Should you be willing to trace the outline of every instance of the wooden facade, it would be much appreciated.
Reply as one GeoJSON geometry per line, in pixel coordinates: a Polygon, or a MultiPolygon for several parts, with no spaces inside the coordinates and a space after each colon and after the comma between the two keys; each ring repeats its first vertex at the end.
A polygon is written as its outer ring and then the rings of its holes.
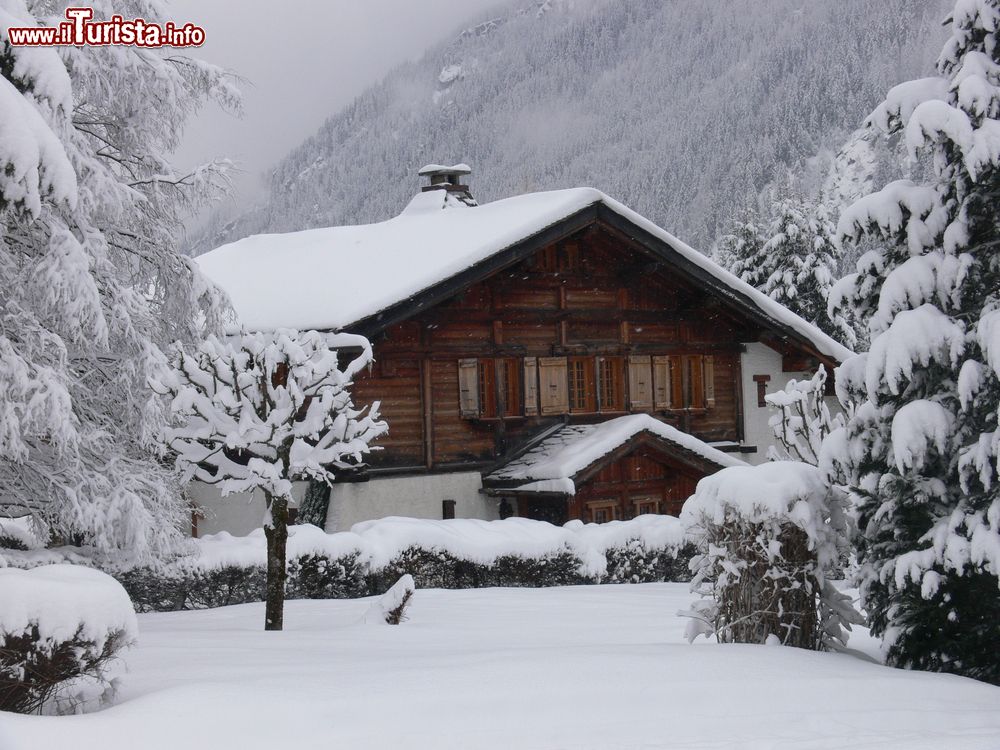
{"type": "MultiPolygon", "coordinates": [[[[406,311],[360,327],[373,342],[377,364],[353,386],[356,403],[379,402],[390,429],[371,458],[372,474],[438,472],[465,469],[485,472],[518,454],[554,424],[595,422],[630,413],[647,413],[705,441],[739,441],[743,438],[740,342],[763,340],[774,334],[735,303],[664,261],[623,228],[592,216],[548,231],[533,251],[440,299],[410,300],[406,311]]],[[[634,507],[655,507],[657,512],[675,512],[703,473],[671,461],[661,450],[644,450],[604,466],[566,509],[570,517],[594,519],[598,502],[609,502],[611,517],[627,517],[634,507]]],[[[778,342],[789,358],[812,356],[785,342],[778,342]]]]}

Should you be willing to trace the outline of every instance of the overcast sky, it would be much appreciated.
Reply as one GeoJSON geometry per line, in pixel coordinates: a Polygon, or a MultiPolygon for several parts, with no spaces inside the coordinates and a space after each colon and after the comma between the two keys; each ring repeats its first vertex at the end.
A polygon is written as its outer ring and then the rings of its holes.
{"type": "Polygon", "coordinates": [[[184,142],[175,159],[182,168],[220,155],[237,160],[246,173],[238,181],[238,201],[251,200],[259,186],[257,176],[312,133],[327,118],[402,61],[418,58],[424,50],[455,32],[462,23],[480,18],[497,0],[284,0],[278,4],[256,0],[172,0],[171,11],[177,20],[193,22],[206,28],[206,44],[194,54],[208,61],[230,68],[244,77],[245,116],[238,120],[212,106],[189,125],[184,142]]]}

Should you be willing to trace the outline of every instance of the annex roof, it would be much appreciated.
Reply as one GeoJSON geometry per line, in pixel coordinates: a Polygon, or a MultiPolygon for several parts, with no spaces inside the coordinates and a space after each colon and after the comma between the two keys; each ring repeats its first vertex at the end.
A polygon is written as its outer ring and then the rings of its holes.
{"type": "Polygon", "coordinates": [[[564,426],[523,455],[507,463],[484,478],[484,485],[516,493],[534,492],[575,495],[577,479],[618,449],[640,437],[647,436],[666,445],[675,455],[717,468],[747,465],[743,461],[663,422],[647,414],[636,414],[616,418],[595,424],[564,426]]]}
{"type": "Polygon", "coordinates": [[[629,232],[675,267],[700,279],[766,325],[809,346],[817,354],[841,362],[852,353],[823,332],[624,205],[594,188],[576,188],[520,195],[474,207],[466,206],[443,191],[419,192],[398,216],[380,223],[251,236],[220,247],[195,259],[205,274],[228,293],[242,326],[254,331],[280,328],[370,331],[374,323],[391,323],[413,313],[415,307],[430,305],[455,293],[457,285],[473,282],[520,258],[516,251],[531,240],[574,220],[606,217],[624,224],[629,232]]]}

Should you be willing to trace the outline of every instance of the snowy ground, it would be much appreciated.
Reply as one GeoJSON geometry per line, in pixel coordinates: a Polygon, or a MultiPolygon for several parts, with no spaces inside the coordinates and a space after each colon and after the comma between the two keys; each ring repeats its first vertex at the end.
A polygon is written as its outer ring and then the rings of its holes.
{"type": "MultiPolygon", "coordinates": [[[[75,717],[28,717],[0,714],[1,750],[119,750],[276,749],[443,748],[525,750],[531,749],[776,748],[883,748],[953,750],[1000,747],[1000,689],[953,676],[900,671],[882,667],[865,655],[821,654],[780,647],[686,644],[682,637],[685,622],[674,613],[692,600],[685,583],[547,589],[417,590],[409,621],[398,627],[357,624],[373,600],[290,602],[283,633],[263,633],[263,605],[255,604],[206,611],[140,615],[141,645],[131,653],[120,704],[103,712],[75,717]]],[[[853,645],[870,654],[876,651],[871,639],[856,633],[853,645]]]]}

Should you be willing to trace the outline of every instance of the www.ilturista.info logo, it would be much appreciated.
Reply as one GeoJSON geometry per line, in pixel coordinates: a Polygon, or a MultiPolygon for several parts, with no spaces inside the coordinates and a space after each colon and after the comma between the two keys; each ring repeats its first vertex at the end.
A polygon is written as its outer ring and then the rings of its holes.
{"type": "Polygon", "coordinates": [[[11,46],[78,46],[82,45],[101,46],[115,45],[145,47],[197,47],[205,43],[205,29],[189,22],[179,26],[171,22],[161,24],[148,22],[141,18],[125,19],[119,15],[112,15],[108,21],[93,21],[93,9],[89,7],[66,8],[65,15],[68,20],[56,26],[44,27],[9,27],[6,32],[11,46]]]}

